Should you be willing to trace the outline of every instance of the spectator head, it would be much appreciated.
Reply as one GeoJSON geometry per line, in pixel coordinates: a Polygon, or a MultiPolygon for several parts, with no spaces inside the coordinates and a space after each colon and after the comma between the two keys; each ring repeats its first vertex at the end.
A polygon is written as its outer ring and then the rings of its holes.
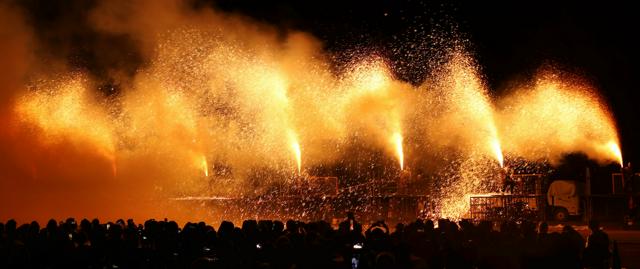
{"type": "Polygon", "coordinates": [[[425,231],[433,231],[434,227],[434,222],[430,219],[428,220],[424,223],[424,227],[425,231]]]}
{"type": "Polygon", "coordinates": [[[596,231],[600,229],[600,225],[598,221],[596,220],[591,220],[588,225],[589,229],[593,231],[596,231]]]}
{"type": "Polygon", "coordinates": [[[547,223],[543,221],[544,222],[540,222],[538,228],[538,233],[540,234],[544,234],[548,233],[548,225],[547,223]]]}
{"type": "Polygon", "coordinates": [[[349,211],[348,213],[347,211],[347,219],[350,220],[355,220],[355,217],[353,212],[349,211]]]}
{"type": "Polygon", "coordinates": [[[297,232],[297,225],[296,221],[292,220],[287,220],[286,225],[286,230],[290,232],[297,232]]]}
{"type": "Polygon", "coordinates": [[[50,219],[47,224],[46,228],[51,232],[57,229],[57,223],[54,219],[50,219]]]}
{"type": "Polygon", "coordinates": [[[280,221],[277,220],[273,222],[273,228],[274,232],[280,233],[284,231],[284,223],[283,223],[280,221]]]}
{"type": "Polygon", "coordinates": [[[10,219],[6,224],[6,226],[5,228],[8,233],[13,232],[16,230],[17,223],[16,222],[14,219],[10,219]]]}
{"type": "Polygon", "coordinates": [[[88,219],[84,218],[86,219],[84,219],[80,222],[80,226],[81,230],[85,231],[89,231],[91,228],[91,224],[88,219]]]}
{"type": "Polygon", "coordinates": [[[571,225],[564,225],[563,228],[563,233],[567,233],[575,231],[571,225]]]}
{"type": "Polygon", "coordinates": [[[231,222],[227,221],[223,221],[220,225],[218,229],[218,232],[219,236],[223,237],[226,236],[230,236],[232,233],[234,228],[234,224],[231,222]]]}
{"type": "Polygon", "coordinates": [[[257,221],[255,220],[244,220],[242,224],[242,228],[241,228],[244,233],[251,234],[255,233],[257,230],[257,221]]]}
{"type": "Polygon", "coordinates": [[[377,255],[376,255],[374,268],[379,269],[389,269],[396,268],[395,259],[394,255],[388,252],[382,252],[377,255]]]}
{"type": "MultiPolygon", "coordinates": [[[[38,233],[40,229],[40,226],[38,222],[36,221],[32,221],[30,225],[30,229],[32,233],[38,233]]],[[[1,233],[1,228],[0,231],[1,233]]]]}

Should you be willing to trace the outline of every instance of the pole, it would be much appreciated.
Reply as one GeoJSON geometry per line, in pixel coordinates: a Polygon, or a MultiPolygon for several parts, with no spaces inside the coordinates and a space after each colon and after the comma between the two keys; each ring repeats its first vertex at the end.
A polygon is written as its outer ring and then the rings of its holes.
{"type": "Polygon", "coordinates": [[[586,168],[585,178],[586,182],[585,187],[585,212],[584,217],[586,222],[588,223],[591,219],[592,208],[591,207],[591,175],[589,167],[586,168]]]}

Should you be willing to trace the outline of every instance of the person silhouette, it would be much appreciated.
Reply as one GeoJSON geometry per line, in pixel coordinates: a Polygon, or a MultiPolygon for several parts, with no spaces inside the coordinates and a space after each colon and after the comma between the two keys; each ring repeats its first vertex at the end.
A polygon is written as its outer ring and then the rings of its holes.
{"type": "Polygon", "coordinates": [[[502,170],[502,192],[505,193],[509,192],[508,193],[512,194],[514,190],[515,184],[516,184],[513,178],[513,170],[508,167],[505,166],[502,170]]]}

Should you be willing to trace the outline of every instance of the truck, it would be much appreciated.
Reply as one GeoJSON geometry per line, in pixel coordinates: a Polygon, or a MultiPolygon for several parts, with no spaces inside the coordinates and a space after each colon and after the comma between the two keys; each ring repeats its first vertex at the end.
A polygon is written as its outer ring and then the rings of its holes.
{"type": "Polygon", "coordinates": [[[577,216],[582,214],[581,203],[584,193],[584,185],[572,180],[554,180],[549,186],[546,195],[548,207],[554,220],[561,221],[565,221],[571,216],[577,216]]]}
{"type": "Polygon", "coordinates": [[[565,221],[571,217],[581,215],[583,211],[582,206],[584,199],[584,184],[571,180],[555,180],[546,186],[543,174],[517,174],[512,176],[517,184],[515,190],[510,193],[482,194],[470,195],[470,216],[472,219],[485,220],[504,220],[509,219],[513,220],[522,219],[545,219],[548,217],[558,221],[565,221]]]}

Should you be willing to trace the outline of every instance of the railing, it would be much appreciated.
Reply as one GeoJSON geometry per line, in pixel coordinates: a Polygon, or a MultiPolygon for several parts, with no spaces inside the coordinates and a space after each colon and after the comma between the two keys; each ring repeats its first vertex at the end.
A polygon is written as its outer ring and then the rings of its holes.
{"type": "Polygon", "coordinates": [[[640,191],[638,188],[639,182],[637,182],[638,178],[640,177],[640,173],[636,173],[632,174],[632,178],[630,179],[625,180],[624,178],[624,174],[619,172],[617,173],[612,173],[611,175],[612,189],[612,194],[617,194],[624,193],[626,188],[625,184],[635,184],[635,187],[630,188],[632,189],[636,189],[633,191],[637,192],[640,191]]]}
{"type": "Polygon", "coordinates": [[[529,219],[527,220],[539,219],[542,217],[541,210],[544,206],[544,196],[538,195],[489,195],[485,196],[470,196],[470,217],[475,220],[489,220],[493,221],[510,220],[514,220],[529,219]]]}

